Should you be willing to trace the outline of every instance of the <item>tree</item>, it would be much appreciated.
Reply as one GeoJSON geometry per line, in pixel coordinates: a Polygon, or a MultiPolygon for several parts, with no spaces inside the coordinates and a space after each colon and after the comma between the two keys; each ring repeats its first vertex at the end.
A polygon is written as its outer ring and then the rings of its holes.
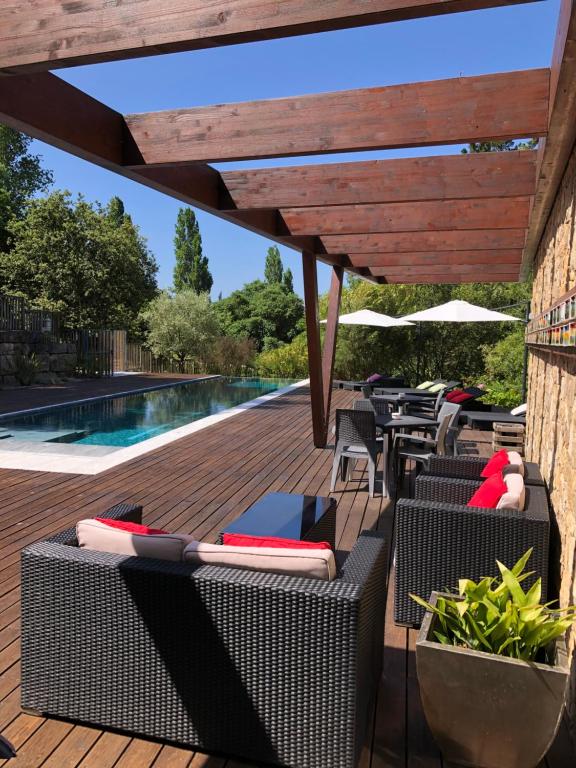
{"type": "Polygon", "coordinates": [[[273,246],[268,248],[265,266],[265,279],[268,284],[281,284],[283,276],[283,266],[279,250],[277,246],[273,246]]]}
{"type": "Polygon", "coordinates": [[[289,267],[284,273],[282,281],[283,286],[288,292],[292,293],[294,292],[293,279],[293,275],[289,267]]]}
{"type": "Polygon", "coordinates": [[[538,145],[538,139],[534,138],[525,141],[510,140],[500,141],[491,141],[475,142],[468,145],[468,149],[464,148],[461,151],[462,154],[489,152],[514,151],[519,150],[535,149],[538,145]]]}
{"type": "Polygon", "coordinates": [[[26,204],[37,193],[46,191],[53,181],[52,173],[42,168],[40,156],[30,154],[29,149],[32,139],[5,126],[0,125],[0,251],[6,250],[9,246],[9,237],[8,224],[12,218],[21,219],[25,213],[26,204]]]}
{"type": "Polygon", "coordinates": [[[12,219],[8,229],[14,244],[12,251],[0,253],[0,290],[9,293],[18,293],[29,299],[33,306],[61,312],[65,323],[72,328],[125,328],[132,331],[141,308],[156,295],[156,263],[143,238],[127,215],[121,224],[109,216],[109,208],[87,202],[80,197],[75,201],[68,192],[56,192],[45,198],[34,200],[28,204],[26,214],[22,220],[12,219]]]}
{"type": "Polygon", "coordinates": [[[193,288],[184,288],[173,294],[164,291],[152,301],[142,315],[149,328],[147,343],[155,355],[176,360],[183,372],[186,359],[205,359],[208,350],[218,335],[219,329],[217,318],[208,293],[198,294],[193,288]]]}
{"type": "Polygon", "coordinates": [[[209,293],[213,284],[213,279],[208,266],[208,258],[202,254],[202,241],[198,223],[194,212],[189,208],[181,208],[178,213],[176,227],[176,232],[174,241],[176,258],[176,264],[174,270],[174,284],[176,291],[192,288],[197,294],[204,293],[209,293]]]}
{"type": "Polygon", "coordinates": [[[131,221],[130,217],[126,213],[124,204],[120,197],[114,196],[109,202],[107,208],[106,213],[111,222],[115,225],[119,227],[123,225],[127,219],[131,221]]]}
{"type": "Polygon", "coordinates": [[[215,306],[224,334],[240,338],[251,338],[260,352],[264,347],[271,349],[281,343],[288,343],[302,330],[303,316],[303,302],[297,295],[287,290],[281,283],[266,283],[258,280],[247,284],[240,290],[234,292],[228,297],[219,302],[215,306]]]}

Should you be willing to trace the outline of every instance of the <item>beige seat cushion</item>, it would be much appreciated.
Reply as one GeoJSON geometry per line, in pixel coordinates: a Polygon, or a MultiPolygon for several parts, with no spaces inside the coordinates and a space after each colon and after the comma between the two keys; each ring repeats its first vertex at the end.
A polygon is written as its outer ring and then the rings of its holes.
{"type": "Polygon", "coordinates": [[[182,561],[185,547],[194,540],[192,536],[172,533],[142,535],[115,528],[93,519],[86,519],[78,522],[76,529],[79,546],[85,549],[124,555],[145,557],[173,561],[182,561]]]}
{"type": "Polygon", "coordinates": [[[508,458],[510,463],[506,469],[510,472],[517,472],[524,476],[525,470],[523,459],[519,453],[515,451],[507,451],[508,458]]]}
{"type": "Polygon", "coordinates": [[[508,490],[500,499],[497,505],[496,509],[513,509],[517,511],[523,511],[525,507],[525,489],[523,477],[519,472],[505,474],[503,478],[508,490]]]}
{"type": "Polygon", "coordinates": [[[227,546],[200,542],[193,542],[187,546],[184,552],[184,560],[191,563],[222,566],[274,573],[278,574],[320,579],[330,581],[336,577],[336,563],[332,550],[299,549],[227,546]]]}

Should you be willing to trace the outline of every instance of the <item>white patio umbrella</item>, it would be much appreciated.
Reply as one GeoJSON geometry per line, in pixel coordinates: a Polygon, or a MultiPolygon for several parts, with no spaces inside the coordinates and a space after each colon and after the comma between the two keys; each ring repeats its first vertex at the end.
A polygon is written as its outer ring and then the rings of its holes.
{"type": "Polygon", "coordinates": [[[407,315],[401,319],[414,322],[457,322],[461,323],[472,322],[488,322],[519,321],[519,318],[499,312],[481,307],[462,300],[454,300],[444,304],[425,310],[407,315]]]}
{"type": "MultiPolygon", "coordinates": [[[[364,309],[348,314],[340,315],[338,320],[339,324],[354,325],[364,325],[382,327],[410,326],[414,324],[404,319],[394,318],[382,313],[378,313],[368,309],[364,309]]],[[[325,324],[327,320],[322,320],[321,323],[325,324]]]]}
{"type": "MultiPolygon", "coordinates": [[[[519,321],[519,318],[472,304],[462,300],[454,300],[429,309],[406,315],[402,319],[418,323],[419,327],[421,322],[455,322],[459,323],[480,322],[490,322],[519,321]]],[[[420,366],[420,347],[418,347],[418,360],[417,367],[419,376],[420,366]]],[[[523,381],[526,375],[524,370],[523,375],[523,381]]]]}

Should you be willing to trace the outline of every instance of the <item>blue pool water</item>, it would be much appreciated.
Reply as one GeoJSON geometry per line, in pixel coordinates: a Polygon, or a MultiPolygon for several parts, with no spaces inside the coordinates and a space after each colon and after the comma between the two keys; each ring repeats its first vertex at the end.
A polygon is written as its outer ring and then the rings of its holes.
{"type": "Polygon", "coordinates": [[[291,384],[294,380],[282,379],[237,378],[220,377],[218,378],[184,383],[133,394],[104,398],[81,404],[64,406],[37,413],[15,417],[0,421],[0,428],[7,430],[14,439],[30,442],[43,442],[122,447],[127,447],[243,403],[291,384]]]}

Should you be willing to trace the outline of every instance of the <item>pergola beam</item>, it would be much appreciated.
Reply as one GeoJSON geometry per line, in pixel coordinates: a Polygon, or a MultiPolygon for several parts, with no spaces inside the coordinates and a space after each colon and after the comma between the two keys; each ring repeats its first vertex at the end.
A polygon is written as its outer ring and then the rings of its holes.
{"type": "Polygon", "coordinates": [[[484,251],[510,249],[522,249],[525,241],[525,229],[510,229],[447,230],[343,235],[326,235],[322,237],[323,246],[328,254],[354,253],[359,254],[395,254],[421,252],[466,251],[480,250],[484,251]]]}
{"type": "Polygon", "coordinates": [[[455,251],[419,252],[392,254],[388,253],[376,254],[360,254],[352,253],[348,254],[348,259],[351,266],[361,268],[369,268],[372,274],[377,274],[376,269],[381,268],[425,267],[442,265],[445,269],[458,268],[458,266],[474,266],[513,265],[519,267],[522,260],[522,249],[514,250],[472,251],[455,251]]]}
{"type": "Polygon", "coordinates": [[[143,161],[136,156],[133,164],[172,164],[202,162],[216,162],[380,149],[424,146],[545,136],[548,122],[549,69],[536,69],[513,72],[269,100],[127,115],[126,121],[143,161]]]}
{"type": "Polygon", "coordinates": [[[534,194],[536,178],[536,151],[503,153],[479,153],[317,165],[222,172],[222,179],[229,195],[229,206],[239,209],[270,208],[284,208],[455,199],[529,196],[534,194]]]}
{"type": "Polygon", "coordinates": [[[345,235],[396,232],[417,232],[435,230],[477,230],[486,227],[493,229],[519,229],[527,227],[530,201],[528,197],[504,198],[436,201],[417,203],[396,203],[362,206],[316,207],[280,210],[283,219],[293,235],[345,235]]]}
{"type": "Polygon", "coordinates": [[[334,366],[339,323],[339,318],[344,272],[341,267],[332,267],[331,282],[328,297],[328,309],[326,323],[326,328],[322,353],[322,372],[324,419],[324,446],[327,442],[330,417],[334,366]]]}
{"type": "Polygon", "coordinates": [[[0,9],[0,68],[13,73],[39,71],[75,65],[221,46],[436,15],[508,5],[526,0],[366,0],[360,3],[347,0],[325,0],[315,3],[308,0],[230,0],[224,4],[203,0],[132,0],[126,3],[115,0],[83,0],[79,2],[63,2],[59,0],[4,0],[0,9]]]}
{"type": "Polygon", "coordinates": [[[551,67],[551,77],[548,137],[540,142],[537,175],[537,184],[527,233],[523,267],[524,273],[529,271],[539,246],[563,176],[576,140],[576,89],[573,85],[576,81],[576,3],[572,0],[562,0],[551,67]]]}
{"type": "MultiPolygon", "coordinates": [[[[452,265],[435,264],[421,265],[404,264],[399,266],[374,267],[369,270],[373,276],[392,277],[404,277],[423,275],[445,275],[450,273],[456,275],[466,275],[477,274],[484,271],[484,265],[468,265],[464,264],[452,265]]],[[[493,275],[508,275],[513,273],[518,274],[520,265],[500,264],[492,264],[489,271],[493,275]]]]}
{"type": "Polygon", "coordinates": [[[384,284],[452,284],[456,285],[460,284],[479,283],[510,282],[518,282],[519,278],[519,272],[518,270],[504,274],[493,274],[480,271],[476,273],[460,274],[449,272],[441,274],[399,275],[392,275],[388,277],[381,277],[378,281],[384,284]]]}
{"type": "Polygon", "coordinates": [[[317,266],[314,254],[304,251],[302,255],[306,329],[309,367],[310,391],[314,446],[320,448],[326,447],[326,434],[323,379],[322,352],[320,333],[318,299],[317,266]]]}

